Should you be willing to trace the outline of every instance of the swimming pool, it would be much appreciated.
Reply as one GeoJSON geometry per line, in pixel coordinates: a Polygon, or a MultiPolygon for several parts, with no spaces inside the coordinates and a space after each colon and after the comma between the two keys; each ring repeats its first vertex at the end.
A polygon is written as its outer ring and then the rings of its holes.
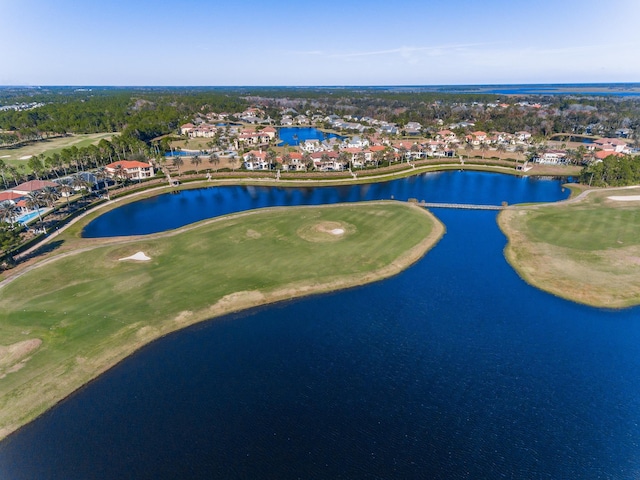
{"type": "Polygon", "coordinates": [[[37,217],[38,217],[38,212],[39,212],[41,216],[43,214],[45,210],[43,209],[38,210],[40,211],[36,210],[32,211],[17,217],[16,222],[23,223],[21,224],[25,225],[32,220],[37,217]]]}

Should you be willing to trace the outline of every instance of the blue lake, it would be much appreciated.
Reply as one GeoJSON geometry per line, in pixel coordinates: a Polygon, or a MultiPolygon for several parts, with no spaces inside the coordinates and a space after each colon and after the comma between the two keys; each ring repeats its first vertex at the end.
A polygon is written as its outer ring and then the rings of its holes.
{"type": "MultiPolygon", "coordinates": [[[[640,308],[610,311],[585,307],[553,297],[523,283],[502,257],[505,239],[495,223],[496,212],[433,209],[448,229],[441,242],[418,263],[391,279],[358,288],[281,303],[213,320],[165,337],[141,350],[0,444],[0,479],[140,478],[383,478],[387,479],[432,478],[636,478],[640,472],[640,378],[640,308]]],[[[451,172],[405,180],[396,185],[376,185],[382,192],[428,199],[498,204],[502,201],[558,200],[565,197],[559,182],[466,172],[451,172]],[[416,182],[425,190],[415,196],[416,182]],[[445,185],[457,189],[447,195],[445,185]]],[[[246,202],[251,206],[263,206],[287,193],[280,190],[226,190],[219,202],[209,198],[216,189],[206,189],[204,205],[246,202]]],[[[356,198],[350,190],[322,189],[289,192],[289,197],[341,201],[356,198]]],[[[193,197],[184,197],[188,205],[200,205],[193,197]]],[[[119,221],[130,223],[129,211],[119,221]]]]}
{"type": "Polygon", "coordinates": [[[413,198],[430,202],[490,204],[499,205],[504,201],[510,204],[528,202],[556,201],[568,197],[569,191],[562,188],[558,180],[545,180],[479,172],[447,171],[420,175],[383,183],[336,187],[283,188],[247,186],[227,186],[183,191],[172,194],[165,194],[120,207],[99,217],[85,228],[82,236],[89,237],[122,236],[153,233],[176,228],[204,219],[245,210],[273,206],[311,205],[386,199],[406,200],[413,198]]]}
{"type": "Polygon", "coordinates": [[[283,127],[278,129],[278,134],[281,144],[286,144],[290,146],[296,146],[302,143],[306,140],[312,140],[314,139],[322,141],[331,138],[343,138],[338,135],[331,133],[326,133],[312,127],[283,127]]]}

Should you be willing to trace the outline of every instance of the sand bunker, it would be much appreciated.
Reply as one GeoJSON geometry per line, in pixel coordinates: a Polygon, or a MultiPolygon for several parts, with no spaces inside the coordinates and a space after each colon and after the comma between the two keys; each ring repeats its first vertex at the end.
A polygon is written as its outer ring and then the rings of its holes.
{"type": "Polygon", "coordinates": [[[151,260],[151,257],[148,257],[145,253],[140,251],[128,257],[120,258],[119,261],[131,260],[138,261],[147,261],[151,260]]]}
{"type": "Polygon", "coordinates": [[[628,196],[611,196],[607,197],[607,199],[617,201],[640,201],[640,195],[630,195],[628,196]]]}
{"type": "Polygon", "coordinates": [[[300,237],[311,242],[326,242],[335,241],[341,239],[348,234],[355,233],[356,230],[354,226],[345,222],[327,221],[322,221],[302,226],[297,232],[300,237]]]}
{"type": "Polygon", "coordinates": [[[10,155],[3,155],[1,156],[0,157],[1,158],[10,158],[10,155]]]}
{"type": "Polygon", "coordinates": [[[18,159],[22,160],[26,160],[29,159],[34,155],[24,155],[26,156],[22,156],[18,159]]]}

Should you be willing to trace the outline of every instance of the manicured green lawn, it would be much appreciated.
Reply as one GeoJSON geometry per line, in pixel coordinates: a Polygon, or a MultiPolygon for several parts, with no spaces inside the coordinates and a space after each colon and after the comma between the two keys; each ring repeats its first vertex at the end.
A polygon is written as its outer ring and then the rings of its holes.
{"type": "Polygon", "coordinates": [[[105,139],[109,140],[116,134],[112,133],[98,133],[96,134],[80,134],[66,137],[54,138],[31,143],[22,147],[13,149],[5,148],[0,148],[0,159],[9,165],[17,166],[22,165],[26,166],[28,159],[27,157],[44,153],[47,156],[58,153],[65,148],[69,148],[75,146],[79,148],[88,146],[92,144],[98,144],[101,139],[105,139]]]}
{"type": "Polygon", "coordinates": [[[44,341],[19,370],[0,378],[0,437],[29,420],[140,346],[161,335],[184,326],[228,311],[276,300],[363,283],[396,273],[423,254],[440,236],[442,227],[434,218],[419,208],[393,202],[383,203],[262,210],[206,222],[172,235],[141,237],[128,243],[103,246],[62,258],[32,270],[0,289],[0,343],[4,346],[35,338],[44,341]],[[146,262],[118,260],[140,251],[152,258],[146,262]]]}
{"type": "Polygon", "coordinates": [[[599,250],[640,244],[640,208],[624,207],[612,208],[593,204],[588,208],[576,205],[567,207],[563,209],[553,208],[541,209],[529,217],[527,225],[527,231],[535,241],[548,243],[558,246],[581,250],[599,250]]]}
{"type": "Polygon", "coordinates": [[[578,201],[545,206],[521,207],[501,212],[498,218],[501,227],[509,239],[505,252],[506,257],[523,279],[535,286],[559,296],[578,302],[600,307],[621,308],[640,304],[640,199],[640,188],[593,191],[578,201]],[[619,196],[629,196],[631,201],[615,200],[619,196]]]}

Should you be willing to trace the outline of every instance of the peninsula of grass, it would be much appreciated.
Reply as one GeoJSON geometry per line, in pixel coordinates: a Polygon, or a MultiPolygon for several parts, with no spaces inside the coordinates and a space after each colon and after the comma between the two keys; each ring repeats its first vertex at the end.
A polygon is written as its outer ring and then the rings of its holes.
{"type": "Polygon", "coordinates": [[[70,231],[59,236],[67,245],[0,285],[0,439],[51,407],[74,391],[150,341],[191,324],[242,309],[310,294],[364,284],[396,274],[423,256],[441,237],[445,228],[431,214],[417,206],[390,201],[326,206],[264,209],[209,220],[161,234],[128,238],[82,239],[70,231]]]}
{"type": "Polygon", "coordinates": [[[503,211],[499,216],[499,224],[509,241],[505,251],[506,258],[524,280],[534,286],[556,295],[576,302],[598,307],[621,308],[640,304],[640,188],[592,191],[577,200],[534,207],[519,207],[503,211]]]}

